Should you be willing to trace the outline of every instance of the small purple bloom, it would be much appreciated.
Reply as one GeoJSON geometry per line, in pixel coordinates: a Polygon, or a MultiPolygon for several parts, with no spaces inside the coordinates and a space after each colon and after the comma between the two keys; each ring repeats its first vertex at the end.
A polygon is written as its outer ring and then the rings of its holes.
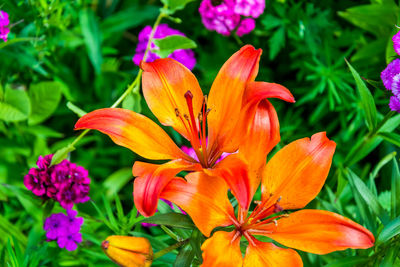
{"type": "Polygon", "coordinates": [[[255,20],[251,18],[246,18],[241,21],[238,28],[236,32],[238,36],[242,37],[240,36],[250,33],[255,27],[255,20]]]}
{"type": "Polygon", "coordinates": [[[395,34],[392,38],[393,43],[395,52],[399,55],[400,55],[400,30],[399,32],[395,34]]]}
{"type": "Polygon", "coordinates": [[[77,248],[78,243],[82,242],[82,237],[81,233],[72,233],[72,232],[65,235],[61,236],[57,239],[57,244],[58,244],[60,248],[64,248],[70,251],[76,250],[77,248]]]}
{"type": "Polygon", "coordinates": [[[381,76],[381,78],[383,82],[383,83],[387,90],[392,90],[392,86],[394,79],[395,76],[400,73],[400,59],[396,59],[389,63],[388,66],[382,71],[381,76]]]}
{"type": "Polygon", "coordinates": [[[46,232],[46,237],[50,240],[56,240],[59,236],[65,234],[63,233],[67,231],[67,220],[68,218],[62,213],[56,213],[58,214],[53,214],[48,218],[45,221],[43,229],[48,232],[46,232]]]}
{"type": "Polygon", "coordinates": [[[6,42],[8,38],[8,33],[9,35],[10,29],[6,26],[8,26],[10,22],[9,19],[9,15],[4,11],[0,10],[0,39],[3,39],[5,43],[6,42]]]}
{"type": "Polygon", "coordinates": [[[31,168],[28,173],[24,178],[24,183],[27,189],[31,190],[35,195],[40,196],[43,200],[53,199],[59,202],[64,209],[71,209],[75,203],[80,203],[88,201],[90,199],[88,195],[90,189],[89,185],[91,181],[88,175],[88,171],[82,167],[75,164],[67,160],[63,160],[61,163],[51,166],[50,166],[53,155],[48,155],[44,157],[40,156],[38,159],[37,164],[38,168],[31,168]]]}
{"type": "Polygon", "coordinates": [[[75,250],[77,247],[78,243],[82,242],[82,236],[80,232],[81,226],[83,223],[83,218],[79,217],[76,217],[78,211],[71,210],[67,210],[67,216],[63,213],[52,214],[49,218],[47,218],[44,224],[44,230],[46,230],[46,237],[48,238],[48,242],[56,240],[60,248],[65,248],[70,251],[75,250]]]}
{"type": "MultiPolygon", "coordinates": [[[[133,61],[138,66],[143,59],[149,38],[152,30],[152,26],[145,26],[139,34],[138,39],[139,41],[134,54],[133,61]]],[[[176,60],[184,65],[191,70],[195,67],[196,61],[195,56],[193,51],[189,49],[179,49],[170,54],[168,57],[176,60]]],[[[185,36],[183,33],[175,29],[170,28],[167,24],[160,24],[157,28],[154,35],[154,39],[161,39],[168,36],[173,35],[178,35],[185,36]]],[[[147,57],[146,62],[151,62],[159,58],[160,58],[156,53],[149,51],[147,57]]],[[[155,50],[159,48],[152,42],[150,46],[150,50],[155,50]]]]}
{"type": "Polygon", "coordinates": [[[264,12],[265,6],[265,0],[203,0],[200,5],[199,12],[202,18],[202,21],[205,27],[210,30],[214,30],[223,35],[228,36],[234,31],[239,36],[250,33],[255,27],[255,23],[254,19],[259,17],[264,12]]]}
{"type": "Polygon", "coordinates": [[[392,111],[396,111],[396,112],[400,113],[400,97],[399,95],[397,96],[391,96],[390,99],[389,106],[392,111]]]}

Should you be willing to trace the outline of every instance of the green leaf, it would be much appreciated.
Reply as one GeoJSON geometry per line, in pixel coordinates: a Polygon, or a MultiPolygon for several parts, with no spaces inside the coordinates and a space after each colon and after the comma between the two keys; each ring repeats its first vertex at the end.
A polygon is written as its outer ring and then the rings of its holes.
{"type": "Polygon", "coordinates": [[[32,110],[28,121],[30,125],[39,124],[50,116],[56,109],[61,99],[61,86],[58,82],[50,81],[46,81],[33,85],[31,85],[29,89],[29,95],[31,103],[32,110]]]}
{"type": "Polygon", "coordinates": [[[71,102],[67,102],[67,107],[73,112],[80,117],[81,117],[88,113],[78,107],[72,103],[71,102]]]}
{"type": "Polygon", "coordinates": [[[281,28],[277,29],[269,40],[270,49],[269,53],[269,57],[271,60],[274,59],[279,52],[285,45],[285,28],[283,27],[279,27],[281,28]]]}
{"type": "Polygon", "coordinates": [[[352,256],[337,260],[326,265],[323,267],[342,267],[355,266],[358,264],[362,264],[368,262],[369,258],[370,257],[364,256],[352,256]]]}
{"type": "Polygon", "coordinates": [[[142,111],[141,104],[141,94],[138,92],[134,92],[133,90],[133,92],[127,95],[122,103],[122,107],[125,109],[128,109],[136,112],[139,113],[142,111]]]}
{"type": "Polygon", "coordinates": [[[167,6],[167,10],[169,15],[173,14],[175,11],[184,9],[185,5],[190,2],[195,1],[193,0],[161,0],[162,3],[167,6]]]}
{"type": "Polygon", "coordinates": [[[391,215],[392,219],[400,215],[400,173],[397,161],[397,159],[393,159],[393,163],[391,181],[391,215]]]}
{"type": "Polygon", "coordinates": [[[346,59],[346,62],[348,65],[356,82],[357,88],[360,95],[362,108],[363,108],[367,124],[367,127],[371,130],[375,128],[377,124],[377,114],[375,102],[373,97],[371,93],[357,72],[350,64],[346,59]]]}
{"type": "Polygon", "coordinates": [[[189,245],[187,245],[180,249],[180,250],[178,254],[174,263],[174,267],[190,267],[195,254],[191,246],[189,245]]]}
{"type": "Polygon", "coordinates": [[[79,17],[80,23],[81,28],[85,43],[89,58],[91,61],[96,73],[99,74],[101,71],[102,58],[101,49],[101,45],[102,39],[101,34],[97,20],[96,20],[94,12],[90,9],[85,9],[80,11],[79,17]]]}
{"type": "Polygon", "coordinates": [[[378,163],[375,167],[373,171],[371,172],[370,176],[373,180],[376,177],[381,168],[389,162],[395,157],[397,153],[395,152],[393,152],[387,155],[378,162],[378,163]]]}
{"type": "Polygon", "coordinates": [[[132,175],[132,169],[130,168],[123,168],[113,173],[107,178],[106,179],[103,184],[106,189],[106,194],[107,198],[111,198],[115,196],[127,182],[128,182],[133,178],[132,175]]]}
{"type": "Polygon", "coordinates": [[[7,122],[13,122],[25,120],[28,118],[30,111],[30,101],[28,96],[26,92],[22,90],[17,90],[7,87],[4,94],[4,101],[0,103],[0,120],[3,120],[7,122]]]}
{"type": "Polygon", "coordinates": [[[121,34],[126,30],[137,26],[142,24],[146,20],[154,18],[157,16],[159,10],[157,7],[150,5],[144,6],[137,6],[130,8],[124,10],[111,15],[104,20],[101,24],[101,30],[105,37],[106,38],[113,37],[117,32],[121,34]]]}
{"type": "Polygon", "coordinates": [[[351,183],[353,190],[354,193],[355,191],[359,193],[361,197],[364,201],[365,202],[365,206],[369,208],[376,216],[378,216],[383,224],[387,224],[389,222],[390,218],[388,214],[380,204],[377,198],[369,189],[359,177],[349,169],[348,170],[347,177],[351,183]]]}
{"type": "Polygon", "coordinates": [[[395,133],[385,132],[380,132],[377,134],[387,141],[399,147],[400,147],[400,135],[395,133]]]}
{"type": "Polygon", "coordinates": [[[154,52],[158,54],[161,58],[165,58],[176,50],[181,49],[190,49],[195,48],[197,47],[196,43],[192,40],[184,36],[178,35],[171,35],[161,39],[153,39],[154,44],[160,49],[155,49],[151,51],[154,52]]]}
{"type": "Polygon", "coordinates": [[[398,217],[386,225],[381,232],[378,237],[376,241],[376,245],[378,245],[384,243],[395,236],[399,234],[400,234],[400,216],[398,217]]]}
{"type": "Polygon", "coordinates": [[[156,224],[160,225],[164,225],[181,228],[193,229],[196,227],[195,226],[188,216],[183,214],[171,212],[172,213],[157,214],[151,217],[145,219],[140,222],[142,222],[156,224]]]}
{"type": "Polygon", "coordinates": [[[71,146],[66,146],[68,147],[64,147],[56,151],[57,152],[53,155],[51,163],[51,166],[59,163],[63,160],[67,158],[68,154],[69,153],[75,150],[75,147],[71,146]]]}

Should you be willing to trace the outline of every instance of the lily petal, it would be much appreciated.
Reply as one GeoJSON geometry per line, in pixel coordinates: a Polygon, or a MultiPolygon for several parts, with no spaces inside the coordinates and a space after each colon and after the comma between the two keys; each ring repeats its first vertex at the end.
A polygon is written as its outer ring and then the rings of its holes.
{"type": "Polygon", "coordinates": [[[244,264],[243,267],[263,266],[266,267],[281,267],[283,262],[285,267],[302,267],[303,265],[302,260],[299,254],[294,250],[281,248],[271,243],[265,242],[261,242],[255,239],[252,241],[256,244],[249,243],[244,260],[244,264]]]}
{"type": "Polygon", "coordinates": [[[302,208],[315,198],[321,189],[328,175],[336,145],[335,142],[328,139],[325,132],[321,132],[313,135],[311,139],[305,138],[294,141],[277,152],[271,160],[267,164],[262,174],[262,199],[266,202],[265,207],[275,204],[279,198],[280,200],[279,205],[285,209],[295,209],[302,208]]]}
{"type": "Polygon", "coordinates": [[[186,122],[184,115],[190,116],[188,106],[185,97],[185,92],[190,91],[193,96],[193,115],[197,118],[203,103],[203,94],[196,78],[189,69],[180,63],[170,58],[156,60],[150,63],[142,62],[141,67],[144,71],[142,76],[143,90],[143,94],[150,109],[163,125],[171,126],[188,139],[190,135],[185,127],[186,122]]]}
{"type": "Polygon", "coordinates": [[[200,168],[200,164],[193,163],[183,160],[174,160],[161,165],[152,164],[136,161],[132,170],[134,176],[137,176],[134,182],[134,191],[133,193],[135,205],[139,212],[146,217],[151,216],[156,212],[158,201],[160,195],[164,188],[171,180],[175,178],[175,175],[184,170],[197,170],[200,168]]]}
{"type": "MultiPolygon", "coordinates": [[[[258,173],[258,170],[265,166],[268,153],[279,143],[280,139],[278,116],[272,104],[267,100],[263,100],[253,106],[249,105],[244,111],[243,113],[246,117],[241,121],[245,124],[241,127],[247,130],[241,137],[242,141],[239,148],[239,154],[248,162],[250,169],[258,173]]],[[[258,179],[257,187],[259,185],[260,179],[258,179]]]]}
{"type": "Polygon", "coordinates": [[[174,179],[165,187],[160,197],[176,204],[190,215],[195,224],[204,235],[209,236],[212,230],[218,226],[228,226],[233,224],[234,218],[234,213],[233,208],[227,196],[227,185],[223,180],[216,177],[212,177],[203,172],[189,173],[186,177],[187,182],[182,179],[174,179]]]}
{"type": "Polygon", "coordinates": [[[243,261],[242,255],[240,249],[240,237],[233,240],[235,232],[229,232],[217,231],[212,237],[206,240],[203,244],[201,248],[203,252],[203,262],[202,267],[242,267],[243,261]]]}
{"type": "Polygon", "coordinates": [[[278,220],[276,226],[269,226],[274,228],[271,234],[264,234],[285,246],[312,253],[319,254],[324,254],[349,248],[358,249],[365,249],[373,246],[375,239],[371,232],[365,228],[349,219],[332,212],[320,210],[300,210],[278,220]]]}
{"type": "Polygon", "coordinates": [[[238,154],[231,154],[218,163],[213,169],[205,169],[204,171],[210,175],[219,177],[223,178],[242,208],[247,211],[251,202],[253,196],[252,181],[251,177],[249,173],[248,167],[238,154]]]}
{"type": "Polygon", "coordinates": [[[277,98],[283,100],[287,102],[294,103],[295,101],[294,97],[288,89],[280,84],[264,82],[250,82],[247,86],[243,97],[243,101],[245,104],[252,103],[257,103],[264,99],[269,98],[277,98]]]}
{"type": "Polygon", "coordinates": [[[258,71],[259,65],[259,61],[262,51],[261,49],[256,50],[253,46],[246,45],[228,59],[219,72],[211,88],[207,104],[210,111],[207,117],[209,128],[209,134],[210,150],[216,149],[226,152],[233,152],[237,150],[239,144],[231,144],[230,136],[236,125],[242,106],[242,99],[247,83],[254,81],[258,71]],[[217,148],[213,147],[213,145],[219,147],[217,148]]]}
{"type": "Polygon", "coordinates": [[[106,134],[117,144],[126,147],[143,157],[155,160],[184,158],[190,161],[190,157],[180,150],[164,130],[148,118],[142,115],[129,110],[117,108],[106,108],[96,110],[85,115],[78,120],[75,126],[75,130],[84,129],[94,129],[106,134]]]}

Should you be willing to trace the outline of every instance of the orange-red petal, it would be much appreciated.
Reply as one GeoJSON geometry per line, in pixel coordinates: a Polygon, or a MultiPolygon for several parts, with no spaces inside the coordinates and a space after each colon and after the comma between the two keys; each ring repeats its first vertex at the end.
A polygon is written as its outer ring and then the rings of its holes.
{"type": "Polygon", "coordinates": [[[174,179],[165,187],[160,197],[168,200],[176,204],[191,216],[192,219],[198,228],[204,235],[209,236],[212,230],[218,226],[228,226],[233,224],[234,218],[234,213],[233,208],[227,196],[227,192],[228,188],[223,180],[219,178],[210,176],[203,172],[194,172],[196,173],[191,173],[186,176],[187,182],[182,179],[174,179]]]}
{"type": "Polygon", "coordinates": [[[250,82],[247,86],[243,97],[243,101],[245,105],[249,103],[257,103],[264,99],[269,98],[277,98],[283,100],[287,102],[294,103],[295,101],[294,97],[288,89],[280,84],[264,82],[250,82]]]}
{"type": "Polygon", "coordinates": [[[143,157],[155,160],[170,159],[185,158],[191,160],[186,154],[181,151],[164,130],[148,118],[142,115],[129,110],[117,108],[106,108],[93,111],[85,115],[79,119],[75,126],[75,130],[84,129],[94,129],[106,134],[117,144],[128,148],[143,157]]]}
{"type": "Polygon", "coordinates": [[[217,149],[227,152],[233,152],[238,149],[238,144],[232,144],[230,141],[231,131],[233,131],[239,116],[242,105],[242,99],[247,83],[254,81],[258,71],[260,57],[262,52],[261,49],[256,50],[251,45],[246,45],[228,59],[219,72],[211,88],[208,100],[208,107],[210,111],[207,117],[209,128],[209,142],[212,149],[217,149]],[[212,148],[212,145],[217,146],[212,148]]]}
{"type": "Polygon", "coordinates": [[[159,197],[165,187],[180,171],[187,170],[195,170],[201,167],[197,164],[192,163],[184,160],[176,160],[160,165],[152,164],[136,161],[132,170],[134,176],[137,176],[134,182],[134,191],[133,193],[135,205],[140,213],[145,216],[152,216],[156,211],[159,197]]]}
{"type": "Polygon", "coordinates": [[[262,198],[267,201],[265,206],[273,205],[280,198],[279,205],[285,209],[295,209],[302,208],[315,198],[323,186],[329,171],[336,145],[335,142],[328,139],[325,132],[321,132],[313,135],[311,139],[305,138],[294,141],[277,152],[271,160],[267,164],[262,174],[262,198]]]}
{"type": "Polygon", "coordinates": [[[286,249],[278,247],[271,243],[266,242],[262,242],[254,239],[253,242],[256,244],[249,243],[249,246],[247,248],[243,267],[253,267],[257,266],[270,267],[283,267],[281,266],[290,267],[302,267],[303,265],[302,260],[299,254],[294,250],[290,249],[286,249]]]}
{"type": "Polygon", "coordinates": [[[240,237],[236,238],[232,243],[235,233],[236,232],[229,232],[217,231],[212,237],[206,240],[203,244],[201,248],[203,252],[203,262],[202,267],[242,267],[243,259],[240,248],[240,237]]]}
{"type": "Polygon", "coordinates": [[[193,96],[193,112],[196,118],[201,109],[203,101],[203,94],[196,78],[189,69],[180,63],[169,58],[159,59],[150,63],[142,62],[141,67],[143,70],[142,80],[143,94],[150,109],[163,125],[171,126],[176,130],[187,138],[190,136],[186,129],[184,123],[188,124],[184,117],[185,113],[189,117],[188,105],[184,96],[187,91],[190,91],[193,96]]]}
{"type": "Polygon", "coordinates": [[[276,227],[273,225],[268,226],[273,233],[265,235],[286,246],[312,253],[320,254],[324,254],[349,248],[358,249],[365,249],[373,246],[375,239],[371,232],[365,228],[349,219],[332,212],[320,210],[300,210],[278,220],[276,227]]]}
{"type": "Polygon", "coordinates": [[[242,160],[238,154],[231,154],[218,163],[213,169],[205,169],[204,171],[209,174],[215,176],[223,178],[240,205],[244,210],[248,209],[252,199],[253,195],[252,183],[247,164],[242,160]]]}

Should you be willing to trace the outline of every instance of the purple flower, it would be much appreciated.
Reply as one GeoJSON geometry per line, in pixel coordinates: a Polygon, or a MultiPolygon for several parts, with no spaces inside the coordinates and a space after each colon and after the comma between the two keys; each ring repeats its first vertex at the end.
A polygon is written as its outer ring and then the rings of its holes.
{"type": "Polygon", "coordinates": [[[38,159],[37,164],[38,168],[31,168],[28,173],[24,178],[24,183],[27,189],[31,190],[35,195],[40,196],[43,200],[53,199],[57,201],[66,209],[71,209],[75,203],[81,203],[89,200],[90,180],[88,176],[88,171],[82,167],[75,164],[67,160],[63,160],[61,163],[51,166],[50,166],[53,155],[48,155],[44,157],[40,156],[38,159]]]}
{"type": "Polygon", "coordinates": [[[387,90],[392,90],[392,85],[394,81],[394,77],[398,74],[400,73],[400,59],[395,59],[382,71],[381,76],[382,81],[387,90]]]}
{"type": "Polygon", "coordinates": [[[390,99],[389,106],[392,111],[396,111],[396,112],[400,113],[400,96],[398,95],[396,96],[391,96],[390,99]]]}
{"type": "Polygon", "coordinates": [[[71,210],[67,210],[67,216],[63,213],[52,214],[49,218],[47,218],[44,224],[44,230],[48,232],[46,232],[46,237],[48,238],[48,242],[56,240],[60,248],[65,248],[70,251],[75,250],[77,247],[78,243],[82,242],[82,236],[80,232],[81,225],[83,224],[83,218],[79,217],[76,217],[78,211],[71,210]]]}
{"type": "Polygon", "coordinates": [[[241,36],[250,33],[255,27],[255,20],[251,18],[247,18],[243,20],[242,20],[236,32],[238,36],[241,36]]]}
{"type": "Polygon", "coordinates": [[[10,22],[9,19],[9,15],[4,11],[0,10],[0,39],[3,39],[5,43],[6,42],[8,38],[8,33],[9,35],[10,29],[6,26],[8,26],[10,22]]]}
{"type": "Polygon", "coordinates": [[[58,244],[60,248],[64,248],[70,251],[76,250],[77,248],[78,243],[82,242],[82,237],[81,233],[68,233],[67,235],[61,236],[57,239],[57,244],[58,244]]]}
{"type": "MultiPolygon", "coordinates": [[[[152,28],[151,26],[145,26],[139,34],[138,39],[139,41],[134,54],[133,61],[138,66],[143,59],[152,28]]],[[[193,51],[189,49],[179,49],[170,54],[168,57],[176,60],[184,65],[189,69],[192,70],[196,64],[196,60],[193,51]]],[[[168,36],[173,35],[177,35],[186,36],[181,32],[171,28],[166,24],[160,24],[157,28],[154,35],[154,39],[161,39],[168,36]]],[[[149,51],[147,57],[146,62],[151,62],[156,59],[161,58],[155,53],[149,51]]],[[[155,50],[159,48],[152,42],[150,46],[150,50],[155,50]]]]}
{"type": "Polygon", "coordinates": [[[395,52],[399,55],[400,55],[400,30],[399,32],[395,34],[392,38],[393,43],[395,52]]]}
{"type": "Polygon", "coordinates": [[[203,0],[200,5],[199,12],[202,18],[202,21],[205,27],[210,30],[214,30],[219,33],[227,36],[234,32],[240,36],[250,33],[255,27],[255,22],[252,18],[257,18],[264,12],[265,6],[265,0],[203,0]]]}
{"type": "Polygon", "coordinates": [[[45,221],[43,229],[48,232],[46,232],[46,237],[50,240],[55,240],[67,230],[66,225],[67,227],[67,217],[62,213],[56,213],[58,214],[53,214],[48,218],[45,221]]]}
{"type": "Polygon", "coordinates": [[[235,13],[246,17],[250,17],[257,18],[264,12],[265,6],[265,0],[236,0],[236,4],[234,9],[235,13]]]}

